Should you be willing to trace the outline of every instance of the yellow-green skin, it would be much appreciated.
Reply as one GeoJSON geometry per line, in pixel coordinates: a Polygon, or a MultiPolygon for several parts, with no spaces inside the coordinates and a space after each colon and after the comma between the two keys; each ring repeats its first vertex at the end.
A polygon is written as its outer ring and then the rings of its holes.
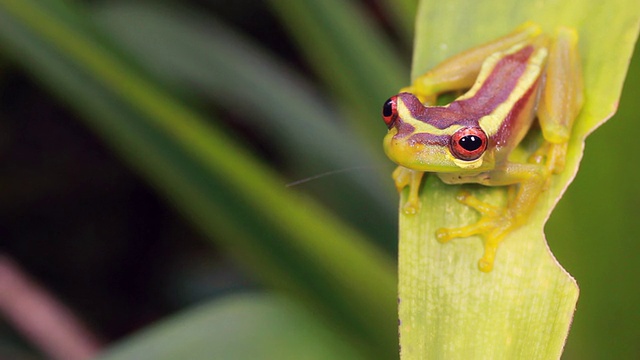
{"type": "Polygon", "coordinates": [[[539,27],[532,24],[525,24],[509,35],[463,53],[439,65],[387,102],[383,110],[383,118],[390,129],[383,142],[385,152],[391,160],[399,165],[393,175],[398,191],[409,185],[410,191],[403,211],[409,215],[420,210],[418,190],[424,172],[435,172],[446,184],[477,183],[489,186],[514,186],[516,197],[503,209],[498,210],[493,206],[483,203],[466,193],[459,197],[460,201],[478,210],[483,216],[478,223],[460,228],[438,230],[437,237],[442,243],[457,237],[483,235],[485,254],[479,262],[479,269],[487,272],[492,270],[498,244],[513,230],[525,222],[539,195],[545,188],[552,174],[562,171],[571,127],[582,106],[582,83],[576,31],[561,27],[553,39],[541,34],[539,27]],[[510,162],[508,157],[525,136],[537,115],[545,142],[526,164],[510,162]],[[439,92],[463,89],[471,89],[447,106],[430,106],[439,92]],[[476,144],[469,147],[470,138],[476,144]]]}
{"type": "Polygon", "coordinates": [[[504,164],[513,148],[517,146],[528,130],[534,118],[533,106],[537,100],[540,80],[547,55],[547,49],[542,47],[536,48],[532,45],[517,45],[507,51],[495,53],[487,59],[473,87],[465,94],[448,105],[440,107],[423,106],[417,98],[409,93],[398,94],[396,107],[397,115],[394,125],[385,137],[383,143],[386,154],[397,164],[414,170],[441,173],[476,173],[494,169],[504,164]],[[449,139],[456,131],[469,126],[480,127],[486,134],[489,141],[487,148],[483,155],[477,159],[469,161],[459,159],[450,152],[449,139]]]}

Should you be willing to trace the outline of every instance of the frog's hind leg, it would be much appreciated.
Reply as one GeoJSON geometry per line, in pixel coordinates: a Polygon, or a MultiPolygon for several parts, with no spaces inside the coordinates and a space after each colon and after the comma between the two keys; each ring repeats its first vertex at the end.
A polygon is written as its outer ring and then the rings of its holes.
{"type": "Polygon", "coordinates": [[[545,85],[541,94],[537,113],[546,144],[536,153],[539,158],[543,155],[546,159],[545,166],[550,174],[559,174],[564,168],[568,142],[570,138],[573,124],[581,110],[584,100],[582,75],[580,57],[578,49],[578,33],[572,28],[560,27],[557,31],[549,53],[547,64],[545,85]]]}

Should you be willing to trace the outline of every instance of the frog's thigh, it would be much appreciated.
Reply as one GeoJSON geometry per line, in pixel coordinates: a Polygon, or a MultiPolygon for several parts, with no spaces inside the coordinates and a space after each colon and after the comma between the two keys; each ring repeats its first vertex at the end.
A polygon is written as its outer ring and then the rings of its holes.
{"type": "Polygon", "coordinates": [[[578,36],[575,30],[567,28],[559,28],[550,49],[547,62],[545,86],[542,91],[538,107],[538,115],[545,140],[554,143],[563,143],[569,140],[572,125],[582,106],[583,100],[583,87],[580,57],[577,46],[578,36]]]}

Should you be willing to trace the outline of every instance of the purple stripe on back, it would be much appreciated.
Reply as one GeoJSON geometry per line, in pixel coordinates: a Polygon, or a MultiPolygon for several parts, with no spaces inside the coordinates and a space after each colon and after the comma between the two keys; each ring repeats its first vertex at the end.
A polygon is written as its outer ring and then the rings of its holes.
{"type": "Polygon", "coordinates": [[[438,106],[424,107],[416,97],[408,93],[402,93],[398,95],[415,119],[425,122],[439,129],[444,129],[455,124],[466,126],[477,126],[479,119],[491,113],[497,107],[506,100],[515,87],[526,68],[528,60],[534,50],[533,46],[527,46],[518,51],[500,59],[479,90],[471,98],[453,101],[448,107],[438,106]]]}
{"type": "Polygon", "coordinates": [[[537,88],[536,84],[540,81],[539,78],[513,106],[507,117],[506,121],[504,121],[496,134],[492,137],[497,147],[509,147],[509,145],[517,145],[528,130],[531,124],[531,121],[516,121],[515,118],[522,116],[530,116],[532,121],[534,117],[530,115],[534,110],[533,101],[535,97],[537,88]]]}
{"type": "Polygon", "coordinates": [[[451,104],[458,107],[464,112],[478,114],[478,118],[489,114],[507,99],[517,84],[520,78],[524,73],[527,66],[527,62],[533,51],[533,46],[527,46],[515,53],[504,57],[498,62],[481,87],[474,96],[465,100],[455,101],[451,104]]]}

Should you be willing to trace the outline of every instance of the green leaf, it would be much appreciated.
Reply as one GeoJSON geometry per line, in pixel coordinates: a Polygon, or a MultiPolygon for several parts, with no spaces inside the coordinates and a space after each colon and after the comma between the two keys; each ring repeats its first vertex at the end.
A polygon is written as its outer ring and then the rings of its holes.
{"type": "Polygon", "coordinates": [[[320,318],[297,303],[281,296],[269,295],[252,295],[246,294],[226,297],[191,309],[173,316],[138,333],[110,347],[97,360],[151,359],[156,360],[185,359],[232,359],[236,360],[279,359],[301,359],[314,360],[337,359],[362,359],[345,340],[323,326],[320,318]]]}
{"type": "MultiPolygon", "coordinates": [[[[579,292],[575,282],[557,263],[548,249],[543,233],[543,227],[551,211],[577,172],[586,136],[615,112],[638,29],[640,5],[636,0],[604,2],[565,1],[552,3],[500,1],[478,2],[476,1],[422,2],[419,10],[413,68],[413,78],[451,55],[509,32],[518,25],[529,20],[539,23],[547,33],[562,25],[576,28],[579,33],[587,102],[575,124],[564,173],[554,177],[550,189],[543,193],[528,223],[508,236],[499,248],[494,269],[491,273],[481,273],[476,265],[483,252],[480,238],[456,239],[444,246],[435,240],[436,228],[471,224],[479,216],[474,211],[456,202],[455,196],[461,187],[445,185],[435,177],[430,177],[421,191],[423,206],[419,216],[400,216],[400,334],[403,359],[441,358],[515,358],[538,359],[560,358],[579,292]],[[497,19],[494,14],[508,14],[497,19]]],[[[498,204],[506,198],[505,188],[466,187],[488,202],[498,204]]]]}
{"type": "Polygon", "coordinates": [[[285,188],[284,183],[273,171],[255,158],[197,111],[184,105],[173,92],[138,66],[104,34],[96,30],[84,12],[70,1],[0,0],[0,43],[7,54],[42,84],[80,114],[85,122],[130,165],[212,239],[268,285],[288,290],[321,312],[347,336],[362,344],[368,344],[367,352],[395,354],[395,280],[392,261],[358,233],[324,210],[313,201],[285,188]]]}

